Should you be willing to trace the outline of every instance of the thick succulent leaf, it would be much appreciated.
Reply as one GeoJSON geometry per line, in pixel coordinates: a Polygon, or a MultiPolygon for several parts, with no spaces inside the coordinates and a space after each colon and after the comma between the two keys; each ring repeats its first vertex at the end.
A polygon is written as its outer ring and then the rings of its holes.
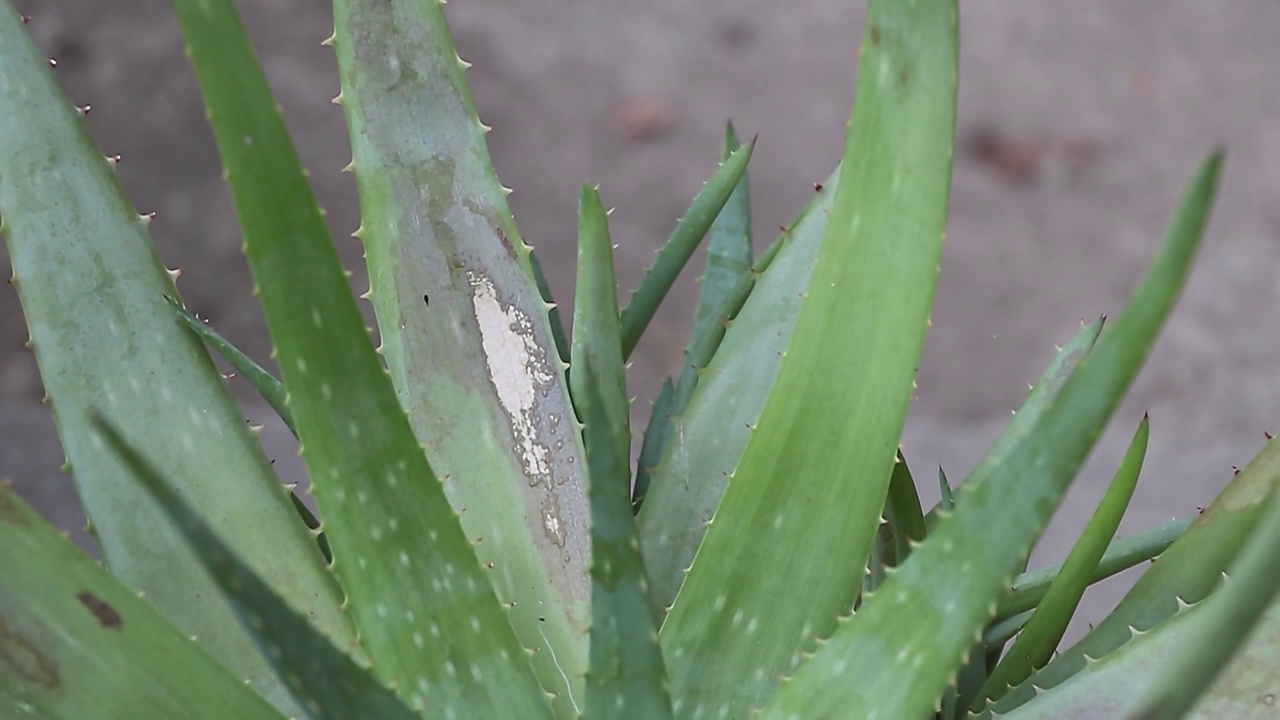
{"type": "Polygon", "coordinates": [[[909,555],[913,544],[923,541],[927,534],[924,517],[915,482],[903,453],[899,449],[891,474],[886,502],[885,518],[893,539],[893,553],[890,566],[900,565],[909,555]]]}
{"type": "Polygon", "coordinates": [[[163,456],[165,469],[183,484],[173,487],[202,509],[251,566],[299,604],[340,641],[353,635],[349,619],[339,611],[340,593],[306,527],[298,522],[286,488],[279,482],[205,349],[175,318],[166,297],[178,297],[174,284],[155,252],[143,221],[131,206],[111,165],[94,145],[77,112],[64,97],[46,59],[39,54],[10,3],[0,4],[0,210],[17,287],[36,357],[70,469],[105,560],[117,578],[147,595],[148,601],[187,635],[194,635],[220,661],[287,713],[297,709],[212,582],[160,513],[144,503],[126,467],[90,443],[89,406],[99,404],[135,432],[146,450],[163,456]]]}
{"type": "MultiPolygon", "coordinates": [[[[1157,557],[1179,538],[1194,519],[1187,516],[1120,539],[1113,542],[1089,577],[1089,584],[1093,584],[1157,557]]],[[[1009,592],[1001,601],[994,620],[1000,621],[1036,607],[1043,598],[1049,587],[1062,569],[1062,562],[1054,565],[1025,573],[1015,579],[1009,592]]]]}
{"type": "MultiPolygon", "coordinates": [[[[1142,699],[1131,717],[1140,720],[1175,720],[1183,716],[1226,669],[1238,649],[1251,634],[1280,590],[1280,574],[1275,571],[1280,565],[1280,492],[1273,486],[1263,517],[1259,519],[1256,530],[1229,570],[1226,586],[1210,597],[1196,616],[1185,640],[1171,656],[1171,661],[1142,699]]],[[[1266,665],[1274,672],[1276,665],[1274,655],[1266,665]]],[[[1258,698],[1247,698],[1257,704],[1258,698]]]]}
{"type": "MultiPolygon", "coordinates": [[[[711,225],[708,235],[704,273],[701,279],[690,339],[690,348],[714,326],[720,324],[724,306],[743,278],[748,277],[752,268],[752,245],[749,173],[744,166],[739,180],[711,225]]],[[[726,164],[741,145],[733,126],[730,122],[726,127],[720,160],[726,164]]]]}
{"type": "Polygon", "coordinates": [[[837,616],[852,607],[878,526],[914,382],[936,284],[946,218],[954,133],[957,48],[955,5],[948,0],[910,4],[873,0],[868,9],[867,38],[839,185],[817,261],[776,380],[661,632],[679,713],[743,715],[764,703],[777,686],[777,675],[794,668],[794,661],[835,629],[837,616]],[[797,548],[829,548],[831,552],[796,553],[797,548]]]}
{"type": "Polygon", "coordinates": [[[596,718],[617,717],[656,718],[671,717],[671,706],[656,628],[649,612],[645,572],[636,533],[629,491],[629,402],[626,394],[624,362],[621,351],[617,287],[606,215],[595,189],[583,187],[579,207],[579,252],[571,367],[571,388],[580,417],[585,423],[585,442],[588,464],[588,489],[592,510],[592,626],[590,634],[590,664],[586,679],[585,716],[596,718]]]}
{"type": "Polygon", "coordinates": [[[551,288],[535,252],[529,247],[529,259],[530,269],[541,297],[548,309],[548,318],[554,342],[561,360],[566,363],[569,361],[570,348],[568,338],[565,332],[559,309],[554,300],[551,288]]]}
{"type": "Polygon", "coordinates": [[[755,145],[754,138],[750,144],[733,152],[724,160],[694,199],[684,217],[679,220],[672,234],[660,250],[653,265],[648,271],[621,316],[623,352],[625,358],[629,358],[654,315],[678,276],[712,226],[744,175],[755,145]]]}
{"type": "Polygon", "coordinates": [[[215,720],[228,717],[255,719],[282,718],[272,706],[158,613],[148,602],[117,580],[6,487],[0,486],[0,657],[0,716],[11,718],[44,717],[57,719],[164,720],[175,717],[215,720]]]}
{"type": "Polygon", "coordinates": [[[976,700],[978,707],[998,698],[1012,685],[1020,683],[1035,670],[1045,665],[1051,657],[1067,628],[1096,568],[1122,519],[1134,492],[1144,459],[1149,437],[1149,420],[1144,416],[1112,481],[1097,509],[1082,532],[1043,599],[1005,656],[990,675],[976,700]]]}
{"type": "Polygon", "coordinates": [[[1160,625],[1186,605],[1199,603],[1217,587],[1223,574],[1251,536],[1266,507],[1265,501],[1280,474],[1280,444],[1273,440],[1232,481],[1138,580],[1113,611],[1076,644],[1060,653],[1055,659],[993,706],[996,715],[1005,714],[1036,697],[1038,690],[1058,687],[1099,659],[1121,650],[1136,631],[1146,632],[1160,625]]]}
{"type": "Polygon", "coordinates": [[[284,126],[229,0],[181,0],[176,4],[245,235],[246,249],[282,373],[301,448],[335,559],[333,567],[343,585],[364,648],[375,661],[374,673],[414,706],[425,703],[433,712],[538,718],[550,711],[490,582],[411,429],[371,343],[322,218],[284,126]]]}
{"type": "MultiPolygon", "coordinates": [[[[1177,677],[1176,664],[1208,676],[1219,667],[1202,643],[1207,629],[1216,625],[1213,615],[1227,609],[1232,603],[1216,604],[1244,579],[1237,569],[1249,550],[1240,551],[1238,560],[1231,554],[1242,547],[1273,551],[1280,543],[1263,535],[1262,515],[1275,516],[1276,489],[1280,474],[1280,443],[1273,441],[1232,482],[1174,545],[1148,570],[1114,614],[1067,654],[1072,660],[1069,678],[1046,671],[1057,666],[1057,660],[1017,690],[1021,704],[994,713],[984,712],[978,717],[1023,720],[1070,718],[1093,720],[1133,717],[1145,694],[1168,677],[1199,687],[1209,678],[1177,677]],[[1115,644],[1092,642],[1099,633],[1115,644]],[[1224,571],[1231,565],[1231,577],[1223,585],[1224,571]],[[1045,676],[1053,684],[1039,687],[1039,680],[1045,676]],[[1196,593],[1184,600],[1178,590],[1196,593]],[[1141,624],[1127,625],[1126,620],[1138,620],[1141,624]]],[[[1273,601],[1246,642],[1229,662],[1221,662],[1221,672],[1185,718],[1259,720],[1275,717],[1275,671],[1280,655],[1280,604],[1273,601]]],[[[1274,581],[1274,558],[1263,573],[1274,581]]]]}
{"type": "Polygon", "coordinates": [[[953,513],[943,518],[927,540],[862,607],[853,621],[846,621],[778,693],[764,714],[768,717],[878,711],[885,717],[920,717],[932,710],[992,615],[1001,595],[1096,441],[1146,357],[1185,280],[1207,221],[1222,158],[1213,154],[1197,173],[1174,219],[1163,250],[1126,309],[1109,333],[1104,333],[1030,429],[1006,450],[999,441],[961,486],[953,513]]]}
{"type": "Polygon", "coordinates": [[[298,700],[308,717],[375,717],[390,720],[407,720],[416,716],[394,694],[348,654],[333,644],[266,584],[264,580],[245,564],[190,505],[165,484],[154,464],[140,454],[109,421],[99,421],[98,427],[111,447],[128,465],[137,478],[173,521],[236,610],[242,622],[298,700]]]}
{"type": "Polygon", "coordinates": [[[664,448],[672,426],[672,407],[675,395],[675,388],[670,379],[666,377],[653,404],[637,460],[636,475],[633,491],[633,507],[637,513],[642,506],[650,484],[650,476],[664,448]]]}
{"type": "Polygon", "coordinates": [[[384,356],[402,404],[445,487],[481,562],[495,566],[491,580],[523,645],[540,649],[532,657],[540,682],[555,695],[560,716],[577,715],[588,658],[587,632],[590,622],[589,505],[585,490],[585,458],[547,305],[536,287],[528,247],[519,235],[491,163],[479,120],[440,3],[415,0],[334,0],[335,48],[361,206],[363,240],[384,356]]]}
{"type": "Polygon", "coordinates": [[[737,462],[773,386],[815,264],[841,170],[837,169],[822,189],[772,247],[778,249],[769,271],[759,275],[745,305],[727,330],[712,361],[698,376],[698,385],[683,415],[672,417],[671,431],[660,462],[648,472],[650,486],[638,518],[656,616],[662,617],[674,599],[737,462]]]}
{"type": "Polygon", "coordinates": [[[268,403],[288,428],[294,432],[292,414],[286,403],[286,392],[283,384],[242,351],[227,340],[214,329],[191,313],[175,300],[168,298],[174,307],[177,318],[211,348],[227,361],[268,403]]]}

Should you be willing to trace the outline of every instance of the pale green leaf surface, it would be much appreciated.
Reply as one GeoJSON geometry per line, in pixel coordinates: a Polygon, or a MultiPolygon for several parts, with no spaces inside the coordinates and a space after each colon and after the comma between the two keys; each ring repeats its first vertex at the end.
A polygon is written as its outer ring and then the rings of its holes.
{"type": "Polygon", "coordinates": [[[292,414],[286,403],[286,392],[283,384],[243,352],[206,323],[200,320],[172,298],[167,298],[173,306],[177,318],[190,329],[206,344],[212,348],[232,366],[268,403],[288,428],[294,432],[292,414]]]}
{"type": "Polygon", "coordinates": [[[655,614],[662,618],[675,596],[735,466],[775,382],[783,351],[789,340],[818,255],[839,173],[839,168],[791,226],[771,247],[776,248],[776,266],[759,276],[741,311],[727,330],[712,361],[699,375],[698,385],[683,414],[672,418],[670,433],[659,462],[649,470],[649,487],[637,518],[652,588],[651,595],[655,614]]]}
{"type": "Polygon", "coordinates": [[[722,163],[693,200],[684,217],[680,219],[668,240],[658,252],[657,258],[633,294],[621,317],[623,357],[628,359],[654,315],[678,276],[712,226],[744,175],[755,146],[754,138],[748,145],[735,151],[722,163]]]}
{"type": "MultiPolygon", "coordinates": [[[[1273,487],[1256,529],[1228,572],[1225,587],[1209,597],[1196,615],[1185,642],[1171,655],[1169,665],[1156,678],[1130,717],[1136,720],[1176,720],[1184,715],[1226,670],[1239,648],[1254,631],[1265,612],[1280,591],[1280,573],[1275,572],[1280,565],[1280,490],[1273,487]]],[[[1264,666],[1275,670],[1277,658],[1273,655],[1264,666]]],[[[1253,704],[1266,705],[1264,698],[1250,697],[1253,704]]]]}
{"type": "Polygon", "coordinates": [[[1265,501],[1280,474],[1280,444],[1272,439],[1263,451],[1248,464],[1217,497],[1143,574],[1111,613],[1094,627],[1090,633],[996,703],[993,708],[997,715],[1009,713],[1037,695],[1033,688],[1056,688],[1092,664],[1091,659],[1103,658],[1120,649],[1131,639],[1134,628],[1145,633],[1175,615],[1183,605],[1199,603],[1219,585],[1221,577],[1252,533],[1266,506],[1265,501]]]}
{"type": "Polygon", "coordinates": [[[854,111],[829,224],[776,380],[661,632],[679,713],[741,716],[764,704],[777,686],[777,674],[792,671],[801,654],[835,629],[836,617],[852,607],[879,523],[932,306],[946,220],[954,132],[957,47],[954,3],[943,0],[905,5],[894,1],[870,3],[854,111]],[[827,548],[831,551],[796,553],[796,548],[827,548]]]}
{"type": "Polygon", "coordinates": [[[350,656],[317,631],[238,557],[193,508],[164,483],[153,463],[139,454],[108,420],[98,424],[108,443],[123,459],[176,525],[236,609],[242,622],[298,700],[306,715],[317,720],[330,717],[342,718],[375,717],[381,720],[408,720],[416,716],[386,687],[350,656]]]}
{"type": "MultiPolygon", "coordinates": [[[[1090,584],[1096,583],[1158,556],[1177,540],[1194,519],[1188,516],[1119,539],[1112,543],[1090,576],[1090,584]]],[[[1053,580],[1062,569],[1062,562],[1054,565],[1024,573],[1013,582],[1011,590],[1001,601],[994,620],[1002,620],[1021,613],[1038,605],[1053,580]]]]}
{"type": "Polygon", "coordinates": [[[1122,519],[1134,492],[1144,459],[1149,437],[1149,420],[1144,416],[1116,473],[1097,509],[1080,535],[1047,592],[1009,650],[987,679],[976,701],[978,708],[990,700],[997,699],[1012,685],[1020,683],[1035,670],[1046,664],[1058,646],[1090,581],[1090,576],[1096,569],[1122,519]]]}
{"type": "Polygon", "coordinates": [[[595,189],[583,187],[579,205],[579,252],[571,367],[571,388],[585,431],[592,519],[592,625],[590,633],[590,663],[586,679],[585,716],[592,718],[627,717],[660,719],[671,717],[671,706],[656,628],[649,612],[645,572],[636,533],[629,491],[629,406],[621,348],[616,279],[606,215],[595,189]]]}
{"type": "MultiPolygon", "coordinates": [[[[751,202],[748,170],[744,167],[740,178],[709,229],[707,242],[705,270],[700,282],[689,345],[690,350],[710,329],[719,324],[724,307],[742,279],[748,276],[752,268],[751,202]]],[[[721,161],[726,163],[741,145],[732,123],[727,123],[722,145],[721,161]]]]}
{"type": "Polygon", "coordinates": [[[999,442],[960,487],[954,512],[941,520],[928,539],[850,621],[846,621],[776,695],[764,717],[815,716],[836,712],[862,714],[874,708],[885,717],[920,717],[932,710],[990,617],[1013,576],[1139,370],[1182,287],[1206,225],[1222,159],[1214,154],[1198,170],[1172,222],[1164,248],[1126,309],[1109,333],[1104,333],[1027,433],[1005,450],[999,442]]]}
{"type": "Polygon", "coordinates": [[[653,403],[637,460],[635,484],[633,490],[633,506],[637,511],[642,508],[650,483],[650,477],[666,444],[672,425],[672,407],[675,394],[675,390],[670,378],[665,378],[653,403]]]}
{"type": "Polygon", "coordinates": [[[0,631],[0,718],[44,717],[59,720],[168,720],[179,717],[195,720],[266,720],[282,717],[272,706],[158,613],[150,604],[116,579],[7,488],[0,485],[0,631]]]}
{"type": "MultiPolygon", "coordinates": [[[[1209,671],[1214,661],[1197,646],[1215,602],[1242,577],[1235,570],[1224,585],[1223,576],[1241,545],[1254,539],[1261,515],[1274,512],[1274,494],[1280,475],[1280,443],[1273,441],[1226,488],[1173,546],[1146,572],[1116,610],[1083,641],[1067,651],[1070,675],[1063,674],[1057,660],[1018,689],[1020,705],[1001,708],[999,713],[984,712],[977,717],[1005,720],[1055,720],[1068,717],[1083,720],[1107,720],[1128,717],[1158,680],[1175,671],[1175,660],[1187,652],[1201,674],[1209,671]],[[1052,683],[1034,691],[1028,685],[1044,680],[1052,683]]],[[[1280,604],[1273,602],[1247,640],[1185,717],[1197,720],[1266,720],[1275,717],[1275,667],[1280,658],[1280,604]]],[[[1274,560],[1267,574],[1274,579],[1274,560]]]]}
{"type": "Polygon", "coordinates": [[[203,510],[247,561],[339,639],[352,637],[351,621],[337,610],[342,597],[306,527],[298,521],[286,489],[280,483],[205,349],[175,318],[166,297],[179,297],[149,238],[145,225],[129,202],[110,163],[102,156],[9,2],[0,4],[0,209],[16,286],[31,335],[35,356],[72,475],[106,563],[122,582],[147,594],[150,603],[187,635],[195,635],[215,657],[287,713],[297,709],[214,585],[160,512],[145,504],[127,469],[113,456],[92,446],[87,409],[97,403],[137,434],[145,450],[163,456],[165,474],[183,480],[174,488],[203,510]]]}
{"type": "Polygon", "coordinates": [[[350,612],[378,679],[393,684],[407,704],[426,705],[431,713],[458,713],[529,718],[549,715],[550,710],[490,582],[491,574],[479,561],[420,446],[372,346],[325,225],[283,123],[229,0],[182,0],[176,4],[246,239],[246,250],[283,377],[300,444],[334,556],[333,568],[346,592],[350,612]]]}
{"type": "Polygon", "coordinates": [[[503,188],[493,170],[479,120],[440,3],[412,0],[334,0],[336,54],[362,216],[361,228],[383,356],[413,427],[456,509],[481,561],[495,566],[490,578],[523,645],[539,649],[532,657],[541,684],[556,695],[556,711],[562,718],[578,714],[588,655],[587,632],[590,623],[589,506],[585,488],[585,457],[547,305],[536,286],[530,253],[512,220],[503,188]]]}

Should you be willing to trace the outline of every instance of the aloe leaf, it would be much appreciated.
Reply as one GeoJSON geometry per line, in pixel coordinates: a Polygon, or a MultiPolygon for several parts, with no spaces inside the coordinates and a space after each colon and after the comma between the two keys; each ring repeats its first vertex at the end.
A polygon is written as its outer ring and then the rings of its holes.
{"type": "Polygon", "coordinates": [[[1134,492],[1146,452],[1149,435],[1149,421],[1145,415],[1108,489],[1093,516],[1087,524],[1044,597],[1008,652],[990,675],[975,702],[979,705],[999,698],[1010,686],[1020,683],[1035,670],[1045,665],[1057,647],[1090,581],[1090,575],[1097,567],[1122,519],[1134,492]]]}
{"type": "Polygon", "coordinates": [[[177,301],[172,298],[166,297],[173,306],[178,319],[191,330],[207,345],[213,349],[231,365],[259,394],[272,408],[289,429],[294,432],[292,414],[286,403],[286,392],[283,384],[238,348],[228,341],[214,329],[190,313],[177,301]]]}
{"type": "Polygon", "coordinates": [[[885,515],[892,532],[894,544],[891,566],[901,565],[911,553],[912,545],[923,541],[927,534],[925,520],[915,483],[903,452],[899,450],[890,476],[885,515]]]}
{"type": "Polygon", "coordinates": [[[290,139],[229,0],[182,0],[176,4],[245,235],[246,249],[285,384],[299,440],[335,560],[333,566],[347,594],[348,606],[379,680],[391,684],[408,704],[501,717],[540,717],[550,711],[489,579],[492,574],[480,562],[406,418],[387,373],[381,367],[290,139]]]}
{"type": "Polygon", "coordinates": [[[334,38],[342,92],[338,99],[348,122],[363,223],[357,235],[363,240],[383,355],[401,401],[439,476],[449,478],[444,489],[481,561],[496,567],[490,578],[523,645],[537,649],[532,661],[542,685],[556,695],[556,712],[563,717],[577,715],[587,666],[591,587],[588,571],[590,510],[585,488],[585,457],[547,304],[536,288],[530,252],[511,217],[504,189],[493,171],[480,122],[440,4],[415,0],[334,0],[334,38]]]}
{"type": "Polygon", "coordinates": [[[720,305],[715,316],[716,322],[708,326],[696,337],[691,339],[691,343],[686,351],[681,373],[669,397],[664,398],[661,393],[654,408],[656,414],[651,418],[652,434],[647,433],[639,457],[637,491],[641,500],[647,492],[656,459],[661,457],[671,433],[673,420],[684,412],[696,391],[700,375],[715,354],[730,324],[749,296],[754,286],[754,275],[749,273],[739,277],[736,285],[719,298],[720,305]],[[639,468],[644,468],[643,480],[639,476],[639,468]]]}
{"type": "MultiPolygon", "coordinates": [[[[708,235],[704,275],[701,279],[690,340],[690,348],[710,329],[719,323],[728,296],[732,295],[742,279],[749,276],[752,266],[752,239],[749,173],[744,165],[740,178],[712,223],[708,235]]],[[[741,145],[732,123],[726,125],[721,154],[721,162],[726,164],[741,145]]]]}
{"type": "Polygon", "coordinates": [[[688,210],[658,254],[653,266],[649,269],[621,316],[623,352],[625,358],[629,358],[651,320],[681,271],[712,226],[743,177],[755,145],[754,138],[750,144],[735,151],[722,163],[693,200],[688,210]]]}
{"type": "Polygon", "coordinates": [[[1126,309],[1109,333],[1104,333],[1029,431],[1006,450],[999,441],[964,483],[954,511],[863,606],[854,621],[845,623],[778,693],[765,715],[845,713],[876,707],[888,717],[919,717],[932,710],[995,607],[1030,545],[1041,530],[1141,366],[1182,287],[1207,221],[1221,166],[1221,154],[1214,154],[1199,168],[1174,218],[1164,248],[1126,309]],[[833,681],[846,676],[848,683],[833,681]]]}
{"type": "Polygon", "coordinates": [[[590,665],[587,673],[585,713],[588,717],[671,718],[671,707],[656,629],[648,611],[647,586],[629,494],[629,403],[626,392],[612,251],[606,215],[595,189],[584,187],[580,195],[578,277],[573,331],[571,389],[584,424],[592,515],[592,627],[590,633],[590,665]]]}
{"type": "MultiPolygon", "coordinates": [[[[1273,441],[1240,473],[1176,543],[1143,576],[1113,614],[1067,653],[1071,675],[1046,672],[1059,664],[1055,661],[1016,690],[1023,698],[996,714],[987,711],[978,716],[1030,720],[1070,717],[1086,720],[1132,717],[1153,689],[1174,678],[1198,688],[1208,680],[1207,691],[1184,716],[1198,720],[1234,719],[1259,720],[1275,717],[1274,671],[1280,640],[1280,604],[1273,601],[1242,647],[1214,679],[1179,676],[1184,652],[1196,658],[1194,671],[1202,676],[1217,672],[1219,665],[1210,653],[1219,633],[1227,632],[1240,618],[1224,617],[1241,609],[1216,604],[1245,578],[1239,568],[1251,552],[1280,544],[1265,537],[1266,516],[1275,517],[1276,492],[1280,478],[1280,445],[1273,441]],[[1039,686],[1043,678],[1053,684],[1039,686]],[[1222,583],[1227,569],[1231,578],[1222,583]]],[[[1275,559],[1265,566],[1265,574],[1274,578],[1275,559]]]]}
{"type": "Polygon", "coordinates": [[[252,719],[282,718],[271,705],[111,574],[78,548],[7,487],[0,485],[0,610],[0,715],[9,718],[25,717],[159,720],[177,717],[214,720],[229,717],[252,719]]]}
{"type": "Polygon", "coordinates": [[[1223,574],[1251,536],[1266,507],[1265,501],[1280,475],[1280,443],[1272,440],[1142,575],[1113,611],[1076,644],[1064,650],[1051,662],[991,707],[995,714],[1007,714],[1037,696],[1040,691],[1062,685],[1100,659],[1122,650],[1135,634],[1149,631],[1173,617],[1186,605],[1200,603],[1217,587],[1223,574]]]}
{"type": "Polygon", "coordinates": [[[298,710],[215,586],[157,509],[146,506],[125,465],[92,444],[87,408],[99,403],[136,432],[146,451],[164,455],[165,469],[183,481],[173,488],[203,509],[251,566],[297,602],[340,642],[353,636],[349,619],[339,610],[341,594],[306,528],[297,521],[286,488],[279,482],[214,364],[198,339],[176,323],[166,297],[179,297],[149,238],[145,222],[131,206],[109,161],[105,161],[9,2],[0,4],[0,208],[16,286],[31,335],[31,342],[70,469],[105,560],[115,576],[139,592],[186,635],[196,635],[211,654],[287,714],[298,710]]]}
{"type": "Polygon", "coordinates": [[[777,675],[793,669],[798,658],[835,629],[837,616],[851,609],[873,544],[907,410],[933,298],[945,226],[955,120],[956,44],[955,9],[951,2],[872,2],[868,10],[868,35],[839,184],[813,274],[772,389],[661,632],[679,713],[744,715],[765,702],[777,686],[777,675]],[[796,554],[796,547],[828,548],[839,560],[821,552],[796,554]]]}
{"type": "MultiPolygon", "coordinates": [[[[1089,583],[1094,584],[1158,556],[1177,540],[1192,522],[1193,518],[1187,516],[1117,540],[1111,544],[1090,576],[1089,583]]],[[[1062,570],[1062,562],[1054,565],[1025,573],[1015,579],[1009,592],[1000,602],[994,621],[1000,621],[1034,608],[1040,603],[1052,582],[1062,570]]]]}
{"type": "MultiPolygon", "coordinates": [[[[176,300],[166,297],[174,307],[177,317],[205,343],[230,363],[237,372],[247,380],[270,405],[287,427],[296,437],[291,412],[286,403],[286,392],[282,383],[204,322],[188,311],[176,300]]],[[[320,522],[291,488],[290,499],[297,513],[316,537],[317,542],[327,563],[333,560],[326,536],[319,530],[320,522]]]]}
{"type": "Polygon", "coordinates": [[[774,384],[786,345],[793,331],[805,288],[809,284],[838,182],[838,169],[786,232],[771,247],[779,248],[776,260],[770,271],[759,275],[747,300],[724,336],[709,366],[698,374],[698,384],[683,414],[672,417],[670,440],[662,447],[661,460],[650,470],[646,499],[637,516],[656,617],[662,617],[673,601],[736,464],[774,384]]]}
{"type": "Polygon", "coordinates": [[[529,254],[530,269],[541,297],[548,309],[548,320],[555,345],[561,361],[567,363],[569,359],[570,347],[567,335],[565,333],[558,306],[555,304],[551,288],[535,252],[530,247],[529,254]]]}
{"type": "Polygon", "coordinates": [[[671,379],[665,379],[653,404],[637,460],[636,477],[633,489],[633,507],[637,513],[642,506],[650,484],[650,476],[664,448],[672,426],[673,405],[675,389],[671,379]]]}
{"type": "Polygon", "coordinates": [[[308,717],[374,717],[397,720],[417,717],[395,695],[341,649],[335,646],[275,592],[220,539],[200,515],[164,482],[155,466],[131,446],[108,419],[98,418],[96,425],[110,446],[129,466],[139,481],[166,512],[236,609],[241,621],[298,699],[308,717]]]}
{"type": "Polygon", "coordinates": [[[1280,564],[1280,491],[1273,487],[1263,517],[1259,519],[1256,530],[1231,567],[1225,587],[1209,598],[1194,619],[1195,625],[1169,665],[1145,694],[1131,717],[1142,720],[1175,720],[1183,716],[1222,673],[1280,591],[1280,574],[1275,571],[1280,564]]]}

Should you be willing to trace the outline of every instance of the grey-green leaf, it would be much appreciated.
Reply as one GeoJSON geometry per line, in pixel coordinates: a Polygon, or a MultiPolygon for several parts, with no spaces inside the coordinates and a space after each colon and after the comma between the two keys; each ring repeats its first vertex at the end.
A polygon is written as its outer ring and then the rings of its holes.
{"type": "Polygon", "coordinates": [[[306,526],[299,522],[289,498],[204,347],[176,321],[166,297],[179,297],[149,238],[145,222],[130,205],[111,164],[97,147],[10,3],[0,3],[0,209],[16,286],[68,465],[106,563],[117,578],[146,596],[154,607],[285,712],[298,709],[208,576],[158,511],[146,505],[126,466],[93,445],[87,408],[98,403],[128,425],[146,451],[165,454],[165,469],[183,483],[173,488],[200,507],[250,565],[298,603],[341,643],[354,636],[349,617],[340,611],[341,594],[306,526]]]}
{"type": "Polygon", "coordinates": [[[1096,512],[1085,527],[1043,599],[1002,660],[990,675],[975,702],[977,707],[1000,697],[1010,686],[1020,683],[1035,670],[1045,665],[1056,649],[1094,572],[1122,519],[1134,492],[1144,459],[1149,436],[1149,420],[1144,416],[1118,469],[1096,512]]]}
{"type": "Polygon", "coordinates": [[[1182,287],[1206,225],[1219,174],[1222,156],[1214,154],[1199,168],[1172,223],[1165,246],[1144,281],[1110,333],[1104,333],[1026,435],[1001,454],[988,454],[961,487],[954,513],[943,518],[925,544],[865,603],[853,621],[846,621],[779,692],[764,717],[864,712],[873,707],[888,717],[920,717],[932,710],[990,617],[1026,551],[1074,477],[1145,358],[1182,287]]]}
{"type": "Polygon", "coordinates": [[[754,138],[750,144],[735,151],[718,168],[695,198],[667,241],[659,251],[655,261],[632,296],[622,315],[622,338],[624,358],[629,358],[651,320],[681,271],[720,214],[745,172],[755,145],[754,138]]]}
{"type": "Polygon", "coordinates": [[[117,580],[6,487],[0,484],[0,635],[0,716],[7,718],[48,718],[52,720],[168,720],[179,717],[194,720],[277,720],[282,717],[269,703],[157,612],[147,601],[117,580]]]}
{"type": "Polygon", "coordinates": [[[645,572],[636,532],[629,491],[629,403],[626,392],[615,275],[606,215],[595,189],[584,187],[580,195],[578,280],[575,304],[570,384],[585,431],[592,516],[592,621],[585,710],[586,717],[671,718],[671,706],[656,628],[650,615],[645,572]]]}
{"type": "Polygon", "coordinates": [[[387,720],[411,720],[417,716],[342,649],[335,646],[248,567],[195,510],[164,482],[154,464],[136,451],[108,419],[98,420],[98,427],[110,445],[129,466],[139,482],[163,508],[236,609],[243,624],[300,703],[307,716],[317,720],[321,718],[374,717],[387,720]]]}

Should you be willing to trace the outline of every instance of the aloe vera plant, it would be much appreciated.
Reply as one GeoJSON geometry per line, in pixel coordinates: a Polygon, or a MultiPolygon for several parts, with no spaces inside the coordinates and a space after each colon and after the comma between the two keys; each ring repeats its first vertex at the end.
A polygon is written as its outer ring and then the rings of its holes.
{"type": "Polygon", "coordinates": [[[845,147],[829,179],[764,253],[753,253],[747,167],[754,148],[728,127],[718,164],[636,291],[620,307],[603,188],[582,187],[575,313],[564,319],[511,216],[440,4],[426,0],[334,0],[335,49],[359,195],[378,345],[365,328],[306,178],[230,0],[172,0],[221,155],[282,377],[275,378],[189,313],[115,176],[8,0],[0,5],[0,219],[35,354],[68,462],[104,560],[96,564],[10,491],[0,487],[0,709],[5,717],[94,718],[550,718],[1269,717],[1276,672],[1280,449],[1271,441],[1204,512],[1112,542],[1140,472],[1149,430],[1145,417],[1106,497],[1062,566],[1027,571],[1027,554],[1132,383],[1180,292],[1208,222],[1223,160],[1215,151],[1200,165],[1174,213],[1163,248],[1119,317],[1087,324],[1061,350],[982,461],[955,487],[942,476],[942,502],[926,511],[899,441],[929,320],[946,225],[955,129],[958,17],[956,0],[870,1],[845,147]],[[682,371],[664,384],[634,460],[625,364],[667,292],[705,237],[708,255],[682,371]],[[320,519],[276,479],[211,360],[223,355],[267,399],[298,438],[320,519]],[[1111,615],[1072,647],[1058,647],[1082,593],[1094,581],[1158,557],[1111,615]]]}

